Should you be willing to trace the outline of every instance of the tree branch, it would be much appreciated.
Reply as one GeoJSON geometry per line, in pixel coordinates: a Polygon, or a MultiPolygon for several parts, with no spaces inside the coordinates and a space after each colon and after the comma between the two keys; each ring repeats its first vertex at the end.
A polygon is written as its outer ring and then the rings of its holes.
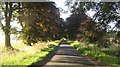
{"type": "Polygon", "coordinates": [[[4,32],[5,30],[4,26],[1,21],[0,22],[0,27],[1,27],[4,32]]]}
{"type": "Polygon", "coordinates": [[[2,5],[2,2],[0,2],[0,7],[1,7],[4,12],[5,10],[2,5]]]}

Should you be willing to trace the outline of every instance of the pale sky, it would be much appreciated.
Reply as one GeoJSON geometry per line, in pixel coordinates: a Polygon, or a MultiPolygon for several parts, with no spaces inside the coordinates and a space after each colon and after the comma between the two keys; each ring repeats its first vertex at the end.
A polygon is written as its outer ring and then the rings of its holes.
{"type": "Polygon", "coordinates": [[[60,12],[61,15],[59,16],[64,19],[64,20],[72,14],[70,13],[72,12],[68,11],[68,6],[65,6],[65,1],[67,0],[51,0],[54,1],[56,3],[58,8],[62,8],[64,10],[69,12],[65,13],[60,12]]]}
{"type": "MultiPolygon", "coordinates": [[[[69,11],[68,6],[65,6],[65,1],[67,0],[51,0],[54,1],[56,3],[58,8],[62,8],[64,10],[69,12],[65,13],[60,12],[61,16],[60,14],[61,19],[62,17],[65,21],[66,19],[66,18],[70,16],[72,13],[69,11]]],[[[91,17],[95,14],[95,11],[91,10],[86,13],[86,14],[91,17]]]]}

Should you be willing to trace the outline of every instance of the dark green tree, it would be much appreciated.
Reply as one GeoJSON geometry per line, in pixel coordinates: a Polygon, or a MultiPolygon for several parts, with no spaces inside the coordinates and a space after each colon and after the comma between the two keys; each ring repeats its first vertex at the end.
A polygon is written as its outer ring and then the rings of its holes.
{"type": "Polygon", "coordinates": [[[22,32],[23,38],[26,43],[27,44],[31,46],[31,43],[35,43],[41,40],[44,41],[49,40],[53,40],[59,37],[58,31],[59,29],[59,25],[58,25],[60,21],[60,16],[59,9],[55,7],[54,3],[52,2],[47,2],[33,3],[35,2],[31,3],[27,2],[28,3],[22,3],[22,9],[20,13],[21,14],[20,18],[21,20],[21,24],[23,27],[23,34],[22,32]]]}
{"type": "MultiPolygon", "coordinates": [[[[119,12],[118,12],[120,5],[119,7],[119,3],[116,2],[112,3],[113,2],[109,3],[110,2],[105,3],[101,2],[97,3],[91,2],[82,2],[78,1],[74,2],[73,1],[71,2],[67,2],[66,0],[67,4],[68,6],[69,4],[72,13],[75,14],[84,14],[88,11],[90,10],[94,10],[96,12],[92,18],[91,18],[92,20],[88,22],[89,21],[85,21],[88,19],[86,19],[80,22],[79,29],[85,36],[86,37],[87,35],[87,40],[91,40],[90,41],[92,40],[96,42],[94,43],[97,43],[101,45],[105,45],[106,46],[108,42],[109,45],[109,39],[107,34],[109,30],[110,32],[110,27],[109,23],[114,22],[116,22],[115,28],[119,28],[119,12]]],[[[76,19],[76,18],[74,18],[75,21],[71,23],[75,23],[76,19]]]]}

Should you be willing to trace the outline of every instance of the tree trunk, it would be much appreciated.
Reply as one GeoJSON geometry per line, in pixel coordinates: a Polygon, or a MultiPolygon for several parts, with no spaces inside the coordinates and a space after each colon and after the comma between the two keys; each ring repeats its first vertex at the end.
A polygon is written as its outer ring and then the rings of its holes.
{"type": "Polygon", "coordinates": [[[12,49],[10,38],[10,25],[12,14],[12,3],[10,3],[6,2],[5,5],[6,5],[5,16],[5,22],[6,20],[5,28],[5,32],[4,30],[5,36],[5,47],[9,49],[12,49]]]}
{"type": "Polygon", "coordinates": [[[5,35],[5,47],[8,48],[12,48],[10,40],[10,35],[8,30],[6,30],[5,35]]]}
{"type": "Polygon", "coordinates": [[[33,46],[31,44],[30,38],[30,35],[28,35],[27,41],[27,45],[29,46],[33,46]]]}

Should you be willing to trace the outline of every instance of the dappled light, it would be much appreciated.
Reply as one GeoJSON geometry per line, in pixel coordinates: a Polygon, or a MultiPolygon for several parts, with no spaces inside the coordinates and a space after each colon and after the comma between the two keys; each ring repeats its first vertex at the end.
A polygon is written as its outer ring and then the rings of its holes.
{"type": "Polygon", "coordinates": [[[26,67],[31,67],[35,66],[44,67],[52,65],[53,66],[57,65],[60,66],[69,66],[73,67],[76,66],[81,67],[79,66],[90,67],[88,66],[95,67],[99,66],[108,67],[119,67],[120,65],[120,59],[119,61],[120,53],[119,55],[120,49],[120,3],[118,2],[105,2],[101,0],[99,1],[101,2],[82,2],[78,0],[54,0],[48,1],[50,0],[46,0],[42,2],[8,2],[0,1],[0,67],[6,67],[8,64],[8,67],[12,67],[15,65],[26,67]]]}

